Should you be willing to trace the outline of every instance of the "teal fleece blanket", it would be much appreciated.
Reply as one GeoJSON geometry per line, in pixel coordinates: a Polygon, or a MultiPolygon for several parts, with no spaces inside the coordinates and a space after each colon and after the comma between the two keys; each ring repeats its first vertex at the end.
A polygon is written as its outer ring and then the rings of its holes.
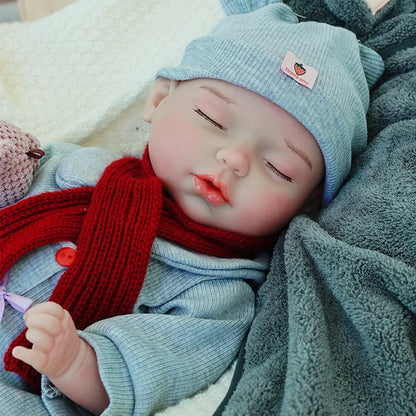
{"type": "Polygon", "coordinates": [[[379,52],[385,60],[386,72],[373,90],[368,118],[370,146],[355,162],[350,176],[335,200],[314,220],[304,216],[294,219],[276,246],[269,276],[258,293],[259,308],[238,363],[242,372],[231,392],[231,396],[217,412],[226,416],[305,415],[416,415],[416,26],[415,1],[393,0],[374,17],[363,0],[295,0],[287,2],[296,13],[310,20],[317,20],[344,26],[355,32],[362,41],[379,52]]]}

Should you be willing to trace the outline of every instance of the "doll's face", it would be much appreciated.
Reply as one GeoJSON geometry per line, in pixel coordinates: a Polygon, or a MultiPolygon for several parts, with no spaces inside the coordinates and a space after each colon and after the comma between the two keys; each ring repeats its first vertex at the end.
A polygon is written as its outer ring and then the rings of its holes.
{"type": "Polygon", "coordinates": [[[163,180],[164,186],[186,214],[192,219],[203,224],[226,230],[254,236],[263,236],[279,231],[302,208],[322,180],[324,173],[324,163],[320,149],[311,133],[296,119],[276,104],[253,92],[226,82],[212,79],[198,79],[179,83],[163,79],[158,79],[150,94],[145,107],[144,119],[151,123],[149,142],[149,151],[151,162],[157,176],[163,180]]]}

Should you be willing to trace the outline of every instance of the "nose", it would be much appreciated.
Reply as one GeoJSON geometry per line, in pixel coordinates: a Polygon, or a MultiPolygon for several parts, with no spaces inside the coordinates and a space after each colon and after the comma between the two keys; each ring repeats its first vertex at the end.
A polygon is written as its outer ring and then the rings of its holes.
{"type": "Polygon", "coordinates": [[[243,148],[234,147],[230,148],[223,148],[218,151],[216,158],[218,162],[225,164],[239,177],[243,177],[247,175],[249,167],[249,156],[247,151],[243,148]]]}

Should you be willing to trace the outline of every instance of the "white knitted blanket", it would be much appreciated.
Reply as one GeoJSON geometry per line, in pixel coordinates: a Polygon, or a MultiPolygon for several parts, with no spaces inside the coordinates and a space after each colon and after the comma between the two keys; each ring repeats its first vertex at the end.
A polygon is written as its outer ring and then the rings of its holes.
{"type": "MultiPolygon", "coordinates": [[[[158,68],[179,63],[186,44],[194,38],[209,32],[223,15],[218,0],[78,0],[77,2],[50,16],[34,22],[0,23],[0,119],[8,121],[36,136],[43,145],[59,141],[67,141],[88,146],[93,145],[103,146],[120,153],[138,153],[142,151],[147,139],[148,127],[141,119],[141,109],[158,68]]],[[[212,414],[228,389],[233,370],[229,370],[220,380],[206,391],[162,412],[157,416],[203,416],[212,414]]]]}
{"type": "Polygon", "coordinates": [[[0,23],[0,117],[37,136],[42,144],[60,141],[90,144],[90,141],[123,151],[135,150],[143,128],[139,111],[156,72],[160,67],[178,63],[187,43],[194,38],[209,32],[223,14],[218,0],[79,0],[73,4],[50,16],[34,22],[0,23]],[[117,128],[102,134],[111,124],[118,122],[117,128]]]}

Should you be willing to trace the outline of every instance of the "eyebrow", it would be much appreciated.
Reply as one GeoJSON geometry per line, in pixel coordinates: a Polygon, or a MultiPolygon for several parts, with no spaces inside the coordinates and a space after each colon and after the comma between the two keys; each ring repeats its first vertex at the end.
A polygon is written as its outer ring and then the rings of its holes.
{"type": "Polygon", "coordinates": [[[305,161],[311,171],[312,169],[312,164],[310,160],[306,154],[287,139],[285,137],[285,142],[288,148],[298,155],[301,159],[305,161]]]}
{"type": "Polygon", "coordinates": [[[224,101],[228,104],[235,104],[237,103],[230,98],[224,95],[222,92],[215,88],[211,86],[205,85],[199,87],[208,91],[215,95],[224,101]]]}

